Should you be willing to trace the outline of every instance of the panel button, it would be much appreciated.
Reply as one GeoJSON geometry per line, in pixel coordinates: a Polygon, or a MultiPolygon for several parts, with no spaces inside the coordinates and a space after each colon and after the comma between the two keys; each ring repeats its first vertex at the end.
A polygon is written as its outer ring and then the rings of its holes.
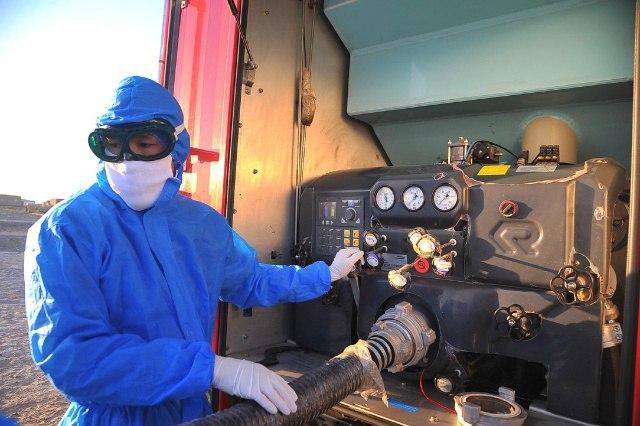
{"type": "Polygon", "coordinates": [[[351,246],[351,240],[348,238],[344,238],[343,240],[343,244],[346,248],[347,247],[351,246]]]}
{"type": "Polygon", "coordinates": [[[344,238],[349,238],[351,235],[351,231],[349,229],[345,229],[344,228],[343,233],[344,238]]]}
{"type": "Polygon", "coordinates": [[[353,229],[352,232],[353,238],[360,238],[360,231],[357,229],[353,229]]]}
{"type": "Polygon", "coordinates": [[[354,238],[353,240],[353,244],[351,244],[355,247],[359,247],[360,243],[359,244],[359,240],[358,238],[354,238]]]}

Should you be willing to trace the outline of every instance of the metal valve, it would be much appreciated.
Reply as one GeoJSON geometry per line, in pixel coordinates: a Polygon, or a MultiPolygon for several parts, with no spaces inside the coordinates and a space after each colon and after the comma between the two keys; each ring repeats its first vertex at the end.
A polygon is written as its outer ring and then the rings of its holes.
{"type": "Polygon", "coordinates": [[[435,274],[440,276],[444,276],[448,275],[453,267],[453,260],[457,255],[457,251],[451,251],[444,255],[440,256],[434,257],[432,261],[433,265],[433,269],[435,274]]]}
{"type": "Polygon", "coordinates": [[[418,256],[424,258],[431,258],[434,254],[440,245],[436,238],[430,234],[426,232],[423,228],[418,227],[410,231],[408,235],[408,238],[412,245],[413,249],[418,256]]]}
{"type": "Polygon", "coordinates": [[[411,274],[407,271],[414,265],[408,264],[396,270],[389,271],[388,276],[388,281],[391,286],[398,290],[403,291],[407,289],[411,279],[411,274]]]}
{"type": "Polygon", "coordinates": [[[533,312],[526,312],[524,308],[518,304],[513,304],[507,307],[501,307],[494,312],[494,321],[498,332],[501,337],[508,337],[515,341],[523,341],[530,340],[536,337],[541,327],[542,319],[540,314],[533,312]]]}
{"type": "Polygon", "coordinates": [[[555,294],[560,302],[565,305],[579,305],[583,306],[591,304],[597,300],[598,294],[598,278],[588,270],[580,270],[570,264],[560,269],[558,273],[550,282],[550,288],[555,294]]]}

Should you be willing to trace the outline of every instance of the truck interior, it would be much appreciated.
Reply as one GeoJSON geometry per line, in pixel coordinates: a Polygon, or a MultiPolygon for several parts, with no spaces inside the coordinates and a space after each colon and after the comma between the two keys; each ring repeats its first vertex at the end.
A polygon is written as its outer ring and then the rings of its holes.
{"type": "MultiPolygon", "coordinates": [[[[346,281],[334,283],[330,292],[317,300],[271,307],[244,309],[221,303],[214,346],[219,354],[259,361],[292,382],[330,364],[326,362],[362,339],[379,371],[389,400],[373,395],[366,400],[353,389],[321,409],[322,390],[312,390],[316,410],[299,407],[309,418],[220,421],[204,418],[197,424],[348,424],[401,425],[448,424],[639,424],[636,351],[638,320],[638,141],[635,128],[638,96],[633,85],[637,59],[637,3],[630,0],[241,0],[167,0],[160,77],[182,104],[193,147],[182,192],[218,209],[256,250],[262,263],[302,265],[331,259],[342,247],[360,247],[366,258],[346,281]]],[[[236,402],[213,392],[212,403],[221,410],[236,402]]]]}

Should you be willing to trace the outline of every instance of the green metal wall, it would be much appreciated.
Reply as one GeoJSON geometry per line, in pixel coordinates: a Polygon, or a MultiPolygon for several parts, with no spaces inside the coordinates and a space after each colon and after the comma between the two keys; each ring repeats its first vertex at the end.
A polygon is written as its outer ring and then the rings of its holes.
{"type": "Polygon", "coordinates": [[[612,156],[628,167],[630,144],[631,87],[633,64],[634,1],[627,0],[505,1],[445,0],[326,0],[325,13],[351,53],[347,113],[370,123],[394,164],[431,163],[444,153],[449,137],[466,136],[469,140],[486,139],[517,149],[522,126],[532,117],[545,113],[565,117],[574,127],[580,138],[579,157],[583,159],[601,155],[612,156]]]}

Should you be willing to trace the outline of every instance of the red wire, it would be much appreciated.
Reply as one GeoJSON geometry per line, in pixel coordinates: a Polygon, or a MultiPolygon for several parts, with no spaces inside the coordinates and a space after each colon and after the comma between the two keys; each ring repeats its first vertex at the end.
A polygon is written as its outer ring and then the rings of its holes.
{"type": "Polygon", "coordinates": [[[457,414],[455,410],[453,410],[445,405],[431,398],[426,392],[423,386],[423,379],[425,371],[424,368],[420,375],[419,383],[421,392],[425,399],[431,403],[448,412],[453,414],[457,414]]]}

